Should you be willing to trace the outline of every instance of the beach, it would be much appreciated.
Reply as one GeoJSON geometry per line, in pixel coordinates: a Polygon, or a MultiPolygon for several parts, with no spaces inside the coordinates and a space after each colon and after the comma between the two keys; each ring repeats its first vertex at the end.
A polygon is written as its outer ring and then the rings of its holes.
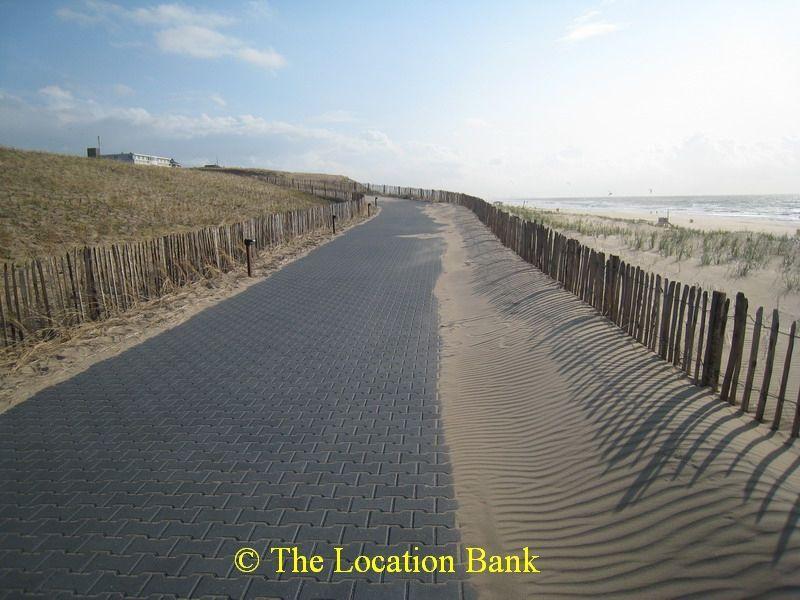
{"type": "MultiPolygon", "coordinates": [[[[755,335],[757,310],[763,309],[760,339],[756,354],[754,390],[759,391],[769,350],[767,342],[773,322],[777,319],[779,330],[775,346],[777,361],[781,365],[789,349],[791,327],[800,317],[800,239],[789,231],[794,223],[791,205],[766,206],[761,214],[720,214],[736,212],[729,206],[722,206],[718,199],[713,205],[714,209],[697,214],[684,210],[670,211],[671,228],[654,226],[652,218],[644,218],[640,203],[601,201],[563,200],[568,206],[605,212],[601,214],[575,213],[560,210],[553,212],[547,201],[541,203],[550,208],[538,211],[529,202],[519,214],[525,218],[541,219],[558,231],[599,252],[620,257],[621,261],[685,286],[695,286],[710,293],[714,290],[724,292],[730,301],[729,324],[724,340],[722,370],[726,367],[732,342],[732,323],[737,294],[743,293],[748,303],[743,347],[750,353],[755,335]],[[635,220],[635,214],[642,214],[642,221],[635,220]]],[[[787,374],[786,393],[792,415],[800,387],[800,370],[796,366],[787,374]]],[[[773,401],[780,387],[781,371],[777,370],[771,377],[769,393],[773,401]]],[[[774,404],[767,403],[765,418],[772,419],[774,404]]],[[[782,418],[785,425],[790,416],[784,411],[782,418]]],[[[736,395],[737,404],[742,396],[741,386],[736,395]]],[[[512,212],[520,206],[504,205],[512,212]]],[[[684,203],[697,202],[690,197],[683,199],[684,203]]],[[[793,364],[798,364],[795,350],[793,364]]]]}
{"type": "MultiPolygon", "coordinates": [[[[737,215],[718,215],[683,213],[671,212],[668,219],[672,225],[697,229],[707,231],[719,230],[730,231],[759,231],[772,234],[794,236],[800,228],[800,222],[771,218],[765,218],[737,215]]],[[[592,214],[617,219],[639,219],[656,223],[658,215],[644,209],[627,211],[600,209],[595,212],[577,213],[578,212],[564,211],[568,214],[592,214]]]]}
{"type": "Polygon", "coordinates": [[[656,223],[659,217],[667,218],[672,225],[708,231],[718,230],[733,231],[754,231],[793,236],[800,230],[800,195],[764,195],[760,196],[663,196],[572,198],[539,198],[506,200],[503,204],[531,207],[575,215],[591,215],[615,219],[638,220],[656,223]]]}
{"type": "MultiPolygon", "coordinates": [[[[783,255],[795,254],[795,262],[800,262],[800,243],[786,244],[789,250],[782,255],[756,257],[744,273],[735,260],[704,260],[698,247],[687,257],[677,253],[667,256],[657,248],[636,247],[619,230],[647,239],[651,234],[662,236],[669,230],[655,225],[657,217],[667,214],[665,209],[648,208],[640,203],[564,199],[517,201],[505,205],[510,208],[542,209],[544,216],[557,220],[551,224],[563,233],[598,251],[619,256],[625,262],[683,283],[726,292],[730,298],[742,291],[750,301],[751,312],[761,305],[768,311],[778,307],[785,323],[800,319],[800,289],[787,285],[783,255]]],[[[696,245],[701,244],[702,233],[724,231],[747,237],[747,232],[762,233],[793,240],[800,224],[789,208],[766,210],[759,214],[753,212],[733,214],[734,210],[716,211],[681,208],[679,204],[672,204],[678,208],[669,211],[669,221],[672,226],[698,232],[696,245]]]]}
{"type": "Polygon", "coordinates": [[[527,545],[534,547],[541,573],[500,578],[477,575],[474,580],[482,598],[569,597],[664,598],[689,596],[739,598],[781,594],[799,584],[800,556],[794,535],[797,525],[797,448],[785,444],[785,434],[751,422],[708,390],[691,386],[681,375],[505,247],[467,209],[436,204],[427,210],[440,225],[445,245],[442,274],[436,288],[442,331],[442,359],[439,389],[447,438],[453,459],[459,522],[464,544],[484,546],[497,554],[527,545]]]}

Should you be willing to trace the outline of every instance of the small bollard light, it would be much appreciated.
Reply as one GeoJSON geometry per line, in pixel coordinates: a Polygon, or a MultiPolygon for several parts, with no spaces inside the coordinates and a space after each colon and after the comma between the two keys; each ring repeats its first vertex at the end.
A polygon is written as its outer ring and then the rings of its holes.
{"type": "Polygon", "coordinates": [[[377,208],[378,205],[378,199],[377,195],[374,199],[374,203],[377,208]]]}
{"type": "Polygon", "coordinates": [[[371,203],[369,203],[367,204],[368,212],[368,217],[370,216],[371,212],[371,203]]]}
{"type": "Polygon", "coordinates": [[[335,236],[336,232],[336,215],[332,215],[332,227],[333,233],[335,236]]]}
{"type": "Polygon", "coordinates": [[[252,277],[251,264],[251,248],[257,241],[254,239],[245,238],[244,241],[246,248],[247,267],[248,277],[252,277]]]}

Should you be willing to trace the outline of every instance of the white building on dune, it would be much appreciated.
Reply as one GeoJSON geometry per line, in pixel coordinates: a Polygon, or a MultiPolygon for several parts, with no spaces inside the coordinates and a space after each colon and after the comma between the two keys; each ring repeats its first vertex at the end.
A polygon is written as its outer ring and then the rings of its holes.
{"type": "Polygon", "coordinates": [[[171,158],[130,152],[126,153],[110,154],[101,155],[96,148],[87,148],[87,156],[90,158],[100,158],[114,160],[139,165],[157,166],[166,167],[180,167],[181,165],[171,158]]]}

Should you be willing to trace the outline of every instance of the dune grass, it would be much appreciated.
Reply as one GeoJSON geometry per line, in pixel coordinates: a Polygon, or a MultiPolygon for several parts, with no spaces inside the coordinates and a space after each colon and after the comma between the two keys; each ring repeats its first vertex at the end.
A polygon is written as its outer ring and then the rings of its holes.
{"type": "Polygon", "coordinates": [[[328,174],[281,171],[269,169],[241,167],[205,167],[198,170],[209,172],[227,173],[255,177],[277,178],[288,184],[294,181],[305,183],[312,183],[315,185],[327,185],[333,187],[339,187],[347,189],[354,189],[360,191],[364,187],[347,176],[328,174]]]}
{"type": "Polygon", "coordinates": [[[326,200],[289,188],[272,185],[262,180],[206,170],[137,166],[114,161],[19,150],[0,147],[0,261],[18,261],[35,256],[58,254],[70,247],[147,238],[174,232],[235,222],[261,214],[327,204],[326,200]]]}
{"type": "Polygon", "coordinates": [[[664,257],[671,257],[678,261],[696,259],[701,266],[716,265],[727,265],[733,277],[746,277],[750,272],[764,268],[779,261],[778,267],[787,291],[800,291],[800,235],[788,236],[763,232],[714,230],[708,231],[678,226],[666,228],[656,227],[652,222],[640,219],[629,219],[584,215],[575,215],[533,208],[525,208],[513,205],[503,205],[504,209],[523,218],[537,221],[562,232],[573,232],[592,237],[616,237],[622,240],[629,249],[640,251],[653,251],[664,257]]]}

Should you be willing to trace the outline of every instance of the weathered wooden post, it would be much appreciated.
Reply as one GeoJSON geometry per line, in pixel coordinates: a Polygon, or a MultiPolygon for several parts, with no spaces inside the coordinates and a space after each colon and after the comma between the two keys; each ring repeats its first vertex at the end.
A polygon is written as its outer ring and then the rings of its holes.
{"type": "Polygon", "coordinates": [[[748,411],[753,384],[755,371],[757,363],[759,345],[762,326],[763,311],[763,307],[759,307],[756,312],[756,317],[754,327],[750,353],[748,364],[748,373],[746,378],[741,407],[744,412],[748,411]]]}
{"type": "Polygon", "coordinates": [[[798,437],[800,434],[800,392],[799,390],[796,406],[795,412],[794,419],[791,431],[791,437],[798,437]]]}
{"type": "Polygon", "coordinates": [[[747,299],[742,292],[738,292],[736,299],[734,321],[731,348],[721,391],[720,399],[724,401],[728,401],[733,405],[735,402],[735,393],[737,385],[743,352],[748,303],[747,299]]]}
{"type": "Polygon", "coordinates": [[[786,393],[793,349],[795,335],[796,333],[797,322],[795,320],[791,326],[790,331],[781,383],[776,408],[776,412],[773,421],[772,429],[775,430],[779,429],[786,393]]]}
{"type": "Polygon", "coordinates": [[[714,291],[712,296],[711,308],[709,316],[708,334],[701,382],[701,386],[710,386],[715,392],[718,386],[727,313],[728,301],[725,293],[714,291]]]}
{"type": "MultiPolygon", "coordinates": [[[[653,303],[651,309],[651,316],[649,328],[649,349],[654,352],[656,352],[658,336],[657,334],[659,321],[661,295],[662,289],[662,281],[660,275],[656,275],[653,293],[653,303]]],[[[664,283],[667,283],[666,278],[664,283]]]]}
{"type": "MultiPolygon", "coordinates": [[[[684,285],[682,289],[682,294],[679,301],[677,313],[678,315],[673,348],[672,353],[672,361],[674,366],[678,367],[686,350],[681,348],[682,335],[684,326],[684,318],[688,301],[689,287],[684,285]]],[[[692,287],[692,292],[694,291],[692,287]]],[[[686,323],[688,324],[688,319],[686,323]]]]}
{"type": "Polygon", "coordinates": [[[89,318],[96,321],[100,315],[100,310],[94,273],[91,249],[85,246],[83,250],[84,266],[84,272],[86,276],[86,292],[89,311],[89,318]]]}
{"type": "Polygon", "coordinates": [[[770,336],[767,355],[759,398],[754,418],[758,421],[762,421],[764,414],[771,381],[777,338],[779,334],[779,313],[777,309],[773,310],[770,336]]]}
{"type": "Polygon", "coordinates": [[[694,328],[696,323],[697,309],[696,294],[697,290],[695,286],[691,286],[689,293],[687,302],[686,325],[683,354],[682,359],[682,370],[688,374],[690,371],[694,337],[694,328]]]}
{"type": "MultiPolygon", "coordinates": [[[[680,323],[678,320],[682,285],[677,281],[672,294],[671,322],[668,339],[667,355],[666,360],[674,364],[675,354],[677,350],[676,340],[680,330],[680,323]]],[[[683,289],[685,292],[685,285],[683,289]]]]}
{"type": "Polygon", "coordinates": [[[664,303],[662,308],[661,325],[659,340],[659,355],[663,360],[668,360],[669,331],[670,327],[670,317],[672,310],[673,298],[675,291],[675,281],[668,281],[665,277],[664,284],[664,303]]]}
{"type": "Polygon", "coordinates": [[[248,277],[252,277],[251,262],[251,246],[255,245],[255,240],[246,238],[244,242],[246,249],[246,255],[247,269],[248,277]]]}

